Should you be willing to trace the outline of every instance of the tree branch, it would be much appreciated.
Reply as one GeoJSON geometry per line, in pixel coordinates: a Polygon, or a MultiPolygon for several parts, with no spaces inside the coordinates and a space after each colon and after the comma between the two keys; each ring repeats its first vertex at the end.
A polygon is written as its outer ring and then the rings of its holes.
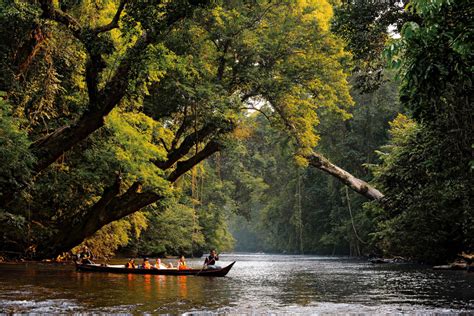
{"type": "Polygon", "coordinates": [[[226,59],[225,60],[226,55],[231,43],[231,40],[229,39],[225,41],[223,49],[222,54],[219,59],[219,63],[217,73],[217,79],[219,82],[222,81],[225,69],[226,59]]]}
{"type": "Polygon", "coordinates": [[[82,27],[73,17],[66,13],[60,10],[54,8],[53,0],[39,0],[40,6],[43,12],[41,17],[55,21],[65,26],[72,31],[75,37],[82,41],[83,41],[82,32],[82,27]]]}
{"type": "Polygon", "coordinates": [[[381,200],[384,196],[381,192],[366,182],[360,179],[353,176],[353,175],[339,167],[333,164],[326,158],[319,153],[313,152],[312,154],[306,157],[308,160],[310,165],[319,169],[335,177],[350,188],[356,192],[364,196],[370,200],[381,200]]]}
{"type": "Polygon", "coordinates": [[[95,213],[99,211],[108,205],[112,200],[114,198],[119,194],[122,180],[120,174],[117,174],[116,179],[113,185],[105,189],[101,198],[90,208],[89,212],[91,213],[95,213]]]}
{"type": "Polygon", "coordinates": [[[126,53],[126,57],[122,59],[113,76],[106,84],[103,89],[98,92],[100,98],[99,109],[106,115],[116,106],[126,93],[129,82],[129,78],[132,68],[134,59],[141,55],[146,48],[151,43],[151,39],[145,32],[133,46],[128,49],[126,53]]]}
{"type": "MultiPolygon", "coordinates": [[[[30,149],[37,158],[37,162],[33,169],[37,174],[54,162],[65,152],[69,151],[74,145],[88,137],[92,133],[104,125],[104,118],[122,99],[127,91],[134,62],[152,41],[158,42],[165,37],[166,32],[176,23],[191,14],[193,10],[186,9],[167,12],[159,29],[146,32],[132,47],[128,49],[113,76],[99,92],[98,89],[98,81],[99,75],[105,66],[101,57],[102,51],[96,49],[96,44],[99,39],[97,34],[92,33],[92,37],[83,35],[83,30],[76,20],[64,12],[55,9],[52,0],[39,0],[43,13],[43,17],[57,21],[73,30],[75,35],[86,47],[90,57],[86,67],[86,79],[89,95],[89,102],[88,109],[75,124],[62,127],[52,133],[41,138],[31,145],[30,149]]],[[[199,1],[194,1],[190,6],[196,6],[199,1]]]]}
{"type": "Polygon", "coordinates": [[[174,165],[177,161],[186,155],[193,147],[197,143],[201,142],[207,137],[218,130],[218,126],[213,122],[212,122],[205,125],[199,130],[187,135],[183,141],[177,149],[171,151],[168,155],[166,161],[152,161],[159,169],[165,170],[169,168],[174,165]]]}
{"type": "Polygon", "coordinates": [[[188,171],[193,167],[202,161],[216,152],[220,150],[220,145],[215,141],[210,141],[204,148],[195,155],[187,160],[183,161],[179,161],[175,170],[168,176],[168,181],[174,182],[181,176],[188,171]]]}
{"type": "Polygon", "coordinates": [[[185,106],[183,116],[183,120],[180,126],[175,134],[175,136],[171,144],[171,150],[175,149],[179,140],[181,136],[184,132],[187,126],[187,122],[188,122],[187,118],[187,114],[188,108],[189,107],[185,106]]]}
{"type": "Polygon", "coordinates": [[[171,149],[169,148],[168,147],[164,139],[160,137],[159,140],[159,141],[166,151],[168,153],[170,153],[171,149]]]}
{"type": "MultiPolygon", "coordinates": [[[[334,164],[322,155],[313,151],[310,155],[305,156],[311,166],[317,168],[338,179],[343,183],[356,192],[371,200],[380,200],[385,196],[374,187],[334,164]]],[[[293,135],[298,145],[300,144],[296,128],[284,113],[283,109],[273,106],[273,107],[277,112],[293,135]]],[[[275,105],[272,101],[271,105],[275,105]]]]}
{"type": "Polygon", "coordinates": [[[165,18],[162,29],[154,31],[150,34],[146,33],[129,49],[119,65],[113,76],[99,92],[97,88],[99,75],[105,65],[102,59],[100,51],[96,51],[94,43],[99,39],[96,34],[92,33],[92,38],[87,41],[82,37],[83,31],[80,25],[70,16],[59,10],[55,9],[52,0],[40,0],[43,16],[49,19],[57,21],[67,26],[74,31],[75,36],[84,43],[89,53],[90,57],[86,67],[86,79],[89,95],[89,108],[75,124],[62,127],[51,134],[45,136],[32,144],[30,148],[38,159],[34,169],[37,174],[47,167],[65,152],[69,150],[76,144],[104,125],[104,118],[122,99],[126,93],[134,60],[141,55],[151,41],[159,41],[166,31],[176,23],[190,14],[189,10],[170,11],[165,18]]]}
{"type": "MultiPolygon", "coordinates": [[[[151,191],[142,192],[142,184],[138,181],[134,182],[124,194],[117,196],[120,182],[116,181],[112,187],[105,190],[101,199],[95,204],[87,210],[78,223],[71,224],[71,229],[57,237],[54,243],[47,248],[40,251],[39,255],[43,257],[52,257],[58,253],[64,252],[81,243],[86,238],[92,235],[100,228],[112,222],[123,218],[138,211],[143,208],[164,198],[164,196],[151,191]]],[[[200,162],[219,150],[221,146],[215,141],[210,141],[201,151],[189,159],[178,163],[177,168],[168,176],[168,181],[175,182],[178,178],[200,162]]]]}
{"type": "Polygon", "coordinates": [[[239,109],[244,110],[252,110],[256,111],[260,113],[270,122],[271,122],[270,118],[265,112],[260,109],[253,107],[242,107],[239,109]]]}
{"type": "Polygon", "coordinates": [[[124,9],[125,5],[128,1],[129,0],[121,0],[118,7],[115,15],[113,19],[109,24],[98,27],[92,31],[96,34],[109,31],[113,29],[118,28],[118,23],[120,19],[121,14],[124,9]]]}
{"type": "Polygon", "coordinates": [[[259,87],[257,87],[254,91],[244,94],[241,98],[241,102],[244,103],[249,99],[253,97],[257,96],[260,94],[257,92],[259,89],[259,87]]]}
{"type": "Polygon", "coordinates": [[[115,74],[112,78],[101,91],[96,91],[99,65],[93,59],[89,62],[86,75],[90,97],[88,110],[82,116],[74,125],[63,126],[52,133],[42,137],[32,144],[30,147],[38,159],[33,169],[38,173],[55,161],[65,152],[69,150],[76,144],[86,138],[92,133],[104,125],[104,118],[122,99],[126,93],[133,62],[133,60],[148,44],[147,38],[143,37],[132,47],[128,49],[126,56],[121,62],[115,74]]]}

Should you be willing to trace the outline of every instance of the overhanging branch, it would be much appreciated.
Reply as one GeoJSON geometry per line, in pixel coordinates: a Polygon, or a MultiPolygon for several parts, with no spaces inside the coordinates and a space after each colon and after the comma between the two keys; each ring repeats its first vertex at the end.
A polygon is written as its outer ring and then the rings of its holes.
{"type": "MultiPolygon", "coordinates": [[[[332,163],[322,155],[313,151],[311,154],[305,156],[311,166],[317,168],[338,179],[343,183],[356,192],[371,200],[381,200],[384,196],[381,192],[374,187],[343,169],[332,163]]],[[[276,111],[292,134],[298,145],[301,146],[296,128],[281,108],[277,106],[272,106],[276,111]]]]}
{"type": "Polygon", "coordinates": [[[381,200],[384,196],[381,192],[366,182],[354,176],[348,172],[341,168],[333,164],[326,158],[320,154],[313,152],[312,154],[306,157],[308,160],[310,165],[323,171],[335,177],[350,188],[356,192],[364,196],[370,200],[381,200]]]}
{"type": "Polygon", "coordinates": [[[216,152],[220,150],[220,145],[215,141],[210,141],[204,148],[195,155],[187,160],[182,161],[178,162],[175,170],[169,175],[168,179],[170,182],[174,182],[181,176],[188,171],[193,167],[202,161],[216,152]]]}
{"type": "Polygon", "coordinates": [[[175,149],[170,152],[167,157],[168,159],[165,161],[152,161],[159,169],[165,170],[169,168],[174,165],[177,161],[185,156],[197,143],[202,142],[206,138],[213,133],[217,131],[218,127],[214,122],[212,122],[205,125],[199,130],[192,133],[185,137],[185,138],[178,148],[175,149]]]}

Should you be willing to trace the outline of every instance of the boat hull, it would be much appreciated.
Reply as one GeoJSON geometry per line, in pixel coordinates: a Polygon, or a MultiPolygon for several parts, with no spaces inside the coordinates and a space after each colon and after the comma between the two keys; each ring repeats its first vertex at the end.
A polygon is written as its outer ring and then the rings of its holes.
{"type": "Polygon", "coordinates": [[[132,274],[157,275],[165,275],[188,276],[192,275],[199,276],[203,276],[222,277],[226,275],[230,270],[235,263],[235,261],[225,267],[218,269],[188,269],[184,270],[170,269],[146,269],[136,268],[132,269],[123,267],[116,267],[104,265],[94,264],[76,264],[77,271],[86,272],[102,272],[109,273],[132,274]]]}

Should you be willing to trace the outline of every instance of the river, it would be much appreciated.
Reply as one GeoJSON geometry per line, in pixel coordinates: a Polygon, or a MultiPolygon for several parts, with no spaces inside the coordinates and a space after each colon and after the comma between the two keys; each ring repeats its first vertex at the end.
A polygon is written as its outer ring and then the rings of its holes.
{"type": "MultiPolygon", "coordinates": [[[[237,261],[233,268],[225,278],[200,277],[128,275],[101,273],[76,272],[73,266],[41,263],[0,264],[0,313],[121,313],[132,314],[151,313],[155,314],[166,313],[178,314],[189,313],[201,314],[220,313],[245,314],[316,313],[378,313],[417,314],[421,313],[466,314],[474,313],[474,274],[463,271],[434,271],[428,267],[402,264],[376,265],[343,257],[303,256],[255,254],[225,254],[221,256],[221,265],[237,261]]],[[[188,265],[200,266],[202,260],[189,260],[188,265]]]]}

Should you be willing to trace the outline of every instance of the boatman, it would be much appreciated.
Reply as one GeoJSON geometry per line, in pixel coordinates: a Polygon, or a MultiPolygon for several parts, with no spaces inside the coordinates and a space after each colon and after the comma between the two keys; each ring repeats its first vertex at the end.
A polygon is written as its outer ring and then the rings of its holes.
{"type": "Polygon", "coordinates": [[[205,260],[204,265],[207,266],[207,269],[219,269],[220,267],[216,265],[216,261],[220,260],[219,259],[215,249],[212,249],[209,256],[205,258],[205,260]]]}

